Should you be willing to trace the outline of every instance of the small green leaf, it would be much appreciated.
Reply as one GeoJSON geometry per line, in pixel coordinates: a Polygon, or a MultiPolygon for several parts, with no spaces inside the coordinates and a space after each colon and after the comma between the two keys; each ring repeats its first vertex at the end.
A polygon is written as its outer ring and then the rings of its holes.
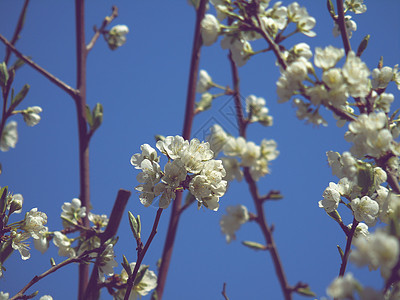
{"type": "Polygon", "coordinates": [[[135,279],[133,286],[137,286],[142,280],[145,274],[149,267],[150,266],[143,266],[138,272],[135,279]]]}
{"type": "Polygon", "coordinates": [[[123,256],[123,262],[121,264],[127,273],[129,277],[130,275],[131,277],[132,271],[130,265],[126,257],[125,256],[124,254],[123,256]]]}
{"type": "Polygon", "coordinates": [[[137,215],[136,222],[137,220],[138,228],[137,230],[138,234],[139,238],[140,238],[141,228],[141,224],[140,215],[137,215]]]}
{"type": "MultiPolygon", "coordinates": [[[[12,69],[16,71],[17,70],[25,64],[24,60],[20,59],[19,57],[11,67],[10,69],[12,69]]],[[[32,57],[27,57],[30,58],[32,57]]]]}
{"type": "Polygon", "coordinates": [[[331,0],[328,0],[327,3],[327,7],[330,14],[332,18],[335,18],[335,12],[333,4],[331,0]]]}
{"type": "Polygon", "coordinates": [[[316,294],[315,293],[311,291],[309,287],[304,287],[306,288],[298,288],[296,291],[298,294],[309,297],[316,297],[316,294]]]}
{"type": "Polygon", "coordinates": [[[270,199],[275,200],[283,199],[283,195],[281,194],[276,194],[272,193],[270,196],[270,199]]]}
{"type": "Polygon", "coordinates": [[[129,211],[128,210],[129,221],[131,229],[132,232],[136,240],[138,240],[140,239],[140,235],[139,226],[137,221],[133,214],[129,211]]]}
{"type": "Polygon", "coordinates": [[[327,214],[331,217],[337,222],[341,224],[342,222],[343,224],[343,222],[340,215],[337,210],[335,210],[333,211],[328,213],[327,211],[327,214]]]}
{"type": "Polygon", "coordinates": [[[26,96],[30,88],[30,85],[26,84],[25,84],[18,94],[13,98],[12,99],[11,103],[13,108],[16,108],[22,101],[26,96]]]}
{"type": "Polygon", "coordinates": [[[339,252],[341,259],[342,260],[343,260],[344,254],[344,253],[340,246],[338,245],[337,244],[337,248],[339,252]]]}
{"type": "Polygon", "coordinates": [[[86,104],[86,108],[85,110],[87,123],[89,124],[90,128],[92,128],[93,124],[93,120],[91,111],[89,106],[87,105],[86,104]]]}
{"type": "Polygon", "coordinates": [[[358,48],[357,52],[357,56],[360,57],[365,50],[367,48],[370,37],[370,35],[366,35],[362,41],[361,42],[358,48]]]}
{"type": "Polygon", "coordinates": [[[250,248],[254,250],[267,250],[267,246],[261,244],[256,242],[248,241],[242,241],[242,244],[245,246],[250,248]]]}
{"type": "Polygon", "coordinates": [[[152,292],[151,300],[158,300],[159,299],[158,295],[157,290],[154,290],[153,294],[152,292]]]}
{"type": "Polygon", "coordinates": [[[93,119],[93,123],[92,128],[93,131],[98,129],[102,123],[103,119],[103,108],[101,104],[99,103],[97,103],[93,110],[92,115],[93,119]]]}
{"type": "Polygon", "coordinates": [[[53,257],[50,258],[50,263],[53,268],[56,264],[55,261],[53,257]]]}
{"type": "Polygon", "coordinates": [[[39,292],[40,291],[35,291],[35,292],[29,295],[25,296],[26,298],[23,299],[31,299],[37,296],[39,292]]]}
{"type": "Polygon", "coordinates": [[[4,89],[6,87],[9,77],[8,71],[5,62],[2,62],[0,65],[0,86],[4,89]]]}
{"type": "Polygon", "coordinates": [[[6,186],[0,189],[0,214],[4,214],[7,206],[7,201],[8,187],[6,186]]]}

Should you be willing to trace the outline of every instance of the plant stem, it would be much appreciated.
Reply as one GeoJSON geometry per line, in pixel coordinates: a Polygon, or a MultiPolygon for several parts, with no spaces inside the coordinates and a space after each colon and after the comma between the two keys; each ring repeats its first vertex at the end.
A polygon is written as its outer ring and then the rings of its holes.
{"type": "MultiPolygon", "coordinates": [[[[285,299],[288,300],[292,299],[292,288],[288,283],[278,252],[272,233],[271,227],[268,226],[262,205],[264,201],[262,197],[259,196],[257,185],[251,175],[248,167],[244,167],[244,176],[247,183],[255,205],[257,213],[256,221],[257,221],[263,234],[273,261],[274,267],[285,299]]],[[[237,67],[232,58],[231,51],[228,56],[231,64],[233,82],[236,113],[239,129],[240,136],[246,138],[246,124],[244,121],[242,107],[240,101],[239,79],[237,67]]]]}
{"type": "Polygon", "coordinates": [[[345,251],[343,256],[339,274],[339,276],[343,276],[345,272],[351,248],[352,238],[353,240],[354,234],[354,233],[359,223],[355,218],[353,220],[352,227],[348,235],[347,234],[347,239],[345,251]]]}
{"type": "Polygon", "coordinates": [[[345,50],[346,56],[350,50],[351,52],[351,47],[348,35],[346,29],[346,25],[345,21],[344,12],[343,0],[338,0],[336,1],[337,5],[338,15],[337,21],[336,21],[338,25],[340,30],[343,43],[345,50]]]}
{"type": "MultiPolygon", "coordinates": [[[[185,115],[183,127],[183,139],[190,139],[191,131],[194,115],[195,100],[197,77],[199,65],[201,45],[200,25],[205,13],[207,0],[200,0],[200,3],[196,13],[196,20],[192,50],[190,69],[186,103],[185,115]]],[[[164,245],[158,277],[158,284],[156,290],[158,299],[162,299],[164,288],[172,254],[175,239],[180,216],[180,212],[182,200],[182,193],[178,192],[173,203],[166,239],[164,245]]]]}
{"type": "MultiPolygon", "coordinates": [[[[12,39],[10,43],[14,46],[19,38],[19,35],[23,28],[25,20],[26,13],[29,2],[29,0],[25,0],[24,4],[19,17],[12,39]]],[[[10,48],[7,47],[5,56],[4,61],[6,64],[7,65],[11,56],[11,52],[10,48]]]]}
{"type": "Polygon", "coordinates": [[[49,80],[74,98],[78,95],[79,92],[56,77],[31,60],[30,58],[24,55],[15,48],[5,37],[0,34],[0,41],[4,43],[15,55],[21,59],[27,64],[36,70],[49,80]]]}
{"type": "MultiPolygon", "coordinates": [[[[91,208],[90,201],[89,163],[89,151],[87,134],[86,109],[86,63],[87,53],[85,39],[85,4],[84,0],[75,0],[76,41],[77,65],[77,89],[79,92],[75,97],[78,125],[79,147],[80,184],[80,198],[83,207],[86,207],[87,214],[91,208]]],[[[79,264],[78,295],[78,299],[83,300],[86,287],[88,282],[89,270],[89,266],[86,264],[79,264]]],[[[83,217],[83,226],[87,227],[89,226],[88,213],[84,219],[83,217]]]]}
{"type": "Polygon", "coordinates": [[[157,232],[157,229],[159,222],[163,209],[159,208],[156,215],[151,233],[143,249],[138,248],[138,256],[136,264],[132,274],[129,278],[127,284],[127,288],[124,300],[128,300],[137,274],[141,265],[143,259],[154,237],[157,232]]]}

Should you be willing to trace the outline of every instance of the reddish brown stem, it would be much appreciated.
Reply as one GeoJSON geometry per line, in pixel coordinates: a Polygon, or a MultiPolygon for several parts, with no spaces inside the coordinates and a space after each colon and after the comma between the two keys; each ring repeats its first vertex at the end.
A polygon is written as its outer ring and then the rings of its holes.
{"type": "Polygon", "coordinates": [[[355,231],[359,223],[355,218],[353,220],[352,227],[348,235],[347,234],[347,239],[345,251],[343,256],[339,274],[339,276],[343,276],[345,272],[351,248],[352,239],[353,239],[355,231]]]}
{"type": "MultiPolygon", "coordinates": [[[[197,77],[199,65],[201,44],[200,25],[205,13],[207,1],[205,0],[201,0],[196,15],[196,22],[193,42],[191,62],[190,66],[188,87],[186,103],[185,115],[183,127],[183,139],[190,139],[191,131],[194,115],[195,98],[197,77]]],[[[175,239],[179,221],[182,199],[182,193],[177,193],[176,198],[173,203],[167,234],[162,255],[160,268],[158,276],[158,283],[156,291],[157,293],[158,299],[162,299],[168,271],[170,263],[175,239]]]]}
{"type": "Polygon", "coordinates": [[[338,0],[336,1],[337,5],[338,15],[337,19],[337,23],[339,27],[341,34],[342,39],[345,50],[346,56],[350,50],[351,52],[351,47],[348,35],[346,30],[346,26],[344,12],[343,0],[338,0]]]}
{"type": "MultiPolygon", "coordinates": [[[[77,71],[77,89],[79,92],[75,98],[77,113],[78,124],[79,146],[80,185],[80,199],[82,203],[82,206],[86,207],[88,213],[90,209],[90,193],[89,170],[89,151],[87,133],[87,126],[85,108],[86,110],[86,63],[87,53],[85,39],[85,4],[84,0],[75,0],[76,35],[77,71]]],[[[79,264],[78,295],[78,299],[84,300],[84,295],[88,280],[89,272],[89,266],[86,264],[79,264]]],[[[89,223],[87,216],[83,220],[83,226],[88,227],[89,223]]]]}

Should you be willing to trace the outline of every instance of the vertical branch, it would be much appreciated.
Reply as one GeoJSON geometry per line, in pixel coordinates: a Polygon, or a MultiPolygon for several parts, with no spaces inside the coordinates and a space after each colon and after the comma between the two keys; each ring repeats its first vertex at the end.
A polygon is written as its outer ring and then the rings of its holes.
{"type": "Polygon", "coordinates": [[[346,245],[345,252],[343,256],[339,274],[339,276],[343,276],[345,272],[351,248],[352,239],[353,239],[355,231],[359,223],[355,218],[353,220],[352,227],[348,235],[347,236],[347,240],[346,245]]]}
{"type": "MultiPolygon", "coordinates": [[[[183,139],[190,139],[191,131],[194,115],[195,98],[197,77],[199,65],[201,44],[202,42],[200,32],[201,22],[204,17],[207,1],[205,0],[201,0],[196,13],[196,20],[193,43],[188,86],[185,114],[183,128],[183,139]]],[[[171,258],[178,225],[180,216],[180,212],[182,200],[182,193],[178,192],[173,203],[171,215],[161,260],[160,270],[158,276],[158,283],[156,291],[159,299],[162,299],[165,284],[171,258]]]]}
{"type": "Polygon", "coordinates": [[[344,15],[344,11],[343,0],[336,0],[337,4],[338,16],[337,21],[336,21],[338,25],[340,30],[343,43],[345,50],[346,56],[350,50],[351,52],[351,47],[348,35],[346,29],[346,24],[344,15]]]}
{"type": "MultiPolygon", "coordinates": [[[[272,233],[271,227],[268,226],[262,204],[263,203],[260,199],[256,182],[253,180],[248,167],[244,167],[244,173],[245,179],[247,183],[255,205],[257,214],[256,220],[260,227],[267,244],[267,246],[271,255],[274,266],[285,300],[290,300],[292,297],[293,288],[288,283],[272,233]]],[[[234,90],[236,114],[238,121],[240,135],[245,138],[246,136],[246,124],[244,121],[242,108],[240,103],[239,90],[239,79],[237,66],[233,60],[230,52],[229,55],[229,61],[230,59],[232,73],[234,90]]]]}
{"type": "MultiPolygon", "coordinates": [[[[19,38],[19,35],[22,30],[25,21],[25,17],[27,9],[29,2],[29,0],[25,0],[24,4],[19,17],[11,42],[12,45],[16,45],[15,44],[19,38]]],[[[6,64],[7,65],[11,55],[11,49],[7,47],[5,56],[4,61],[6,64]]]]}
{"type": "MultiPolygon", "coordinates": [[[[75,0],[76,34],[77,67],[77,89],[79,92],[75,98],[77,113],[79,141],[79,155],[80,177],[80,200],[88,212],[90,208],[90,194],[89,171],[89,152],[87,134],[87,126],[85,113],[86,105],[86,61],[87,53],[85,39],[85,24],[84,20],[85,14],[84,6],[85,4],[84,0],[75,0]]],[[[78,299],[83,300],[83,296],[87,285],[89,273],[89,266],[86,264],[79,264],[79,278],[78,299]]],[[[90,222],[86,216],[83,221],[83,226],[88,227],[90,222]]]]}

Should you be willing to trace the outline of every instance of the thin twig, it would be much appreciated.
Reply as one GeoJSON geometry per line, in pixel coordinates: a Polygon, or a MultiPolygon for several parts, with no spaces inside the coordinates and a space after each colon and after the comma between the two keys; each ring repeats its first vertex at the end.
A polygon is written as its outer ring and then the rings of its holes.
{"type": "Polygon", "coordinates": [[[132,274],[128,279],[127,284],[127,288],[124,300],[128,300],[137,274],[141,265],[143,259],[154,237],[157,232],[157,229],[159,222],[163,209],[159,208],[156,215],[152,230],[150,235],[143,249],[141,250],[138,249],[138,256],[136,264],[132,274]]]}
{"type": "MultiPolygon", "coordinates": [[[[267,246],[272,258],[274,266],[285,300],[289,300],[292,299],[292,295],[293,289],[288,283],[278,252],[272,233],[272,228],[268,226],[262,205],[263,201],[259,200],[262,198],[260,198],[256,182],[253,179],[251,175],[248,167],[244,167],[244,176],[247,183],[256,208],[257,215],[256,220],[259,225],[267,244],[267,246]]],[[[243,127],[243,114],[241,105],[235,105],[238,122],[239,128],[240,136],[245,137],[246,135],[246,128],[243,127]]],[[[232,71],[235,89],[239,89],[239,84],[237,80],[239,78],[237,74],[237,67],[232,58],[231,53],[228,56],[231,63],[231,67],[232,71]]],[[[239,90],[235,90],[235,94],[239,94],[239,90]]]]}
{"type": "Polygon", "coordinates": [[[34,62],[28,57],[24,55],[15,48],[5,37],[0,34],[0,41],[2,41],[15,55],[21,59],[48,79],[57,86],[66,92],[74,98],[78,95],[79,92],[68,85],[44,69],[34,62]]]}
{"type": "Polygon", "coordinates": [[[86,46],[86,50],[89,52],[94,46],[100,35],[101,34],[102,34],[107,26],[117,17],[118,17],[118,9],[116,6],[112,6],[112,13],[110,16],[106,16],[103,21],[101,26],[99,29],[95,28],[95,33],[88,45],[86,46]]]}
{"type": "Polygon", "coordinates": [[[343,0],[337,0],[336,2],[337,4],[338,16],[336,21],[338,25],[340,30],[343,43],[345,50],[346,56],[350,50],[351,52],[351,47],[349,39],[346,28],[346,24],[345,20],[344,11],[343,0]]]}
{"type": "MultiPolygon", "coordinates": [[[[197,77],[199,65],[201,45],[200,24],[205,15],[207,0],[200,0],[200,3],[196,13],[196,21],[195,26],[191,60],[189,75],[188,89],[187,93],[185,115],[183,127],[183,139],[190,139],[194,113],[196,90],[197,77]]],[[[158,277],[158,284],[156,290],[159,299],[162,299],[164,289],[171,258],[175,239],[180,216],[180,212],[182,199],[182,193],[177,193],[176,198],[173,203],[166,239],[164,245],[158,277]]]]}
{"type": "Polygon", "coordinates": [[[75,257],[73,257],[69,258],[62,262],[52,267],[40,275],[35,276],[28,284],[17,293],[14,297],[10,298],[10,300],[23,299],[24,299],[24,293],[32,286],[42,279],[61,268],[69,264],[76,262],[80,262],[88,257],[89,254],[94,252],[98,252],[98,248],[94,249],[85,251],[81,254],[75,257]]]}
{"type": "Polygon", "coordinates": [[[354,236],[355,231],[359,223],[355,218],[353,220],[352,227],[348,235],[347,234],[347,239],[345,251],[343,256],[339,274],[340,277],[344,275],[346,269],[347,263],[351,249],[351,246],[352,240],[354,236]]]}
{"type": "MultiPolygon", "coordinates": [[[[29,0],[25,0],[24,4],[22,9],[12,38],[10,43],[13,45],[15,45],[19,38],[20,33],[22,30],[25,22],[25,18],[27,9],[29,2],[29,0]]],[[[5,56],[4,61],[6,64],[7,65],[11,56],[11,52],[10,48],[7,47],[5,56]]]]}
{"type": "Polygon", "coordinates": [[[221,292],[225,300],[229,300],[229,299],[226,293],[226,284],[224,281],[223,286],[222,292],[221,292]]]}

